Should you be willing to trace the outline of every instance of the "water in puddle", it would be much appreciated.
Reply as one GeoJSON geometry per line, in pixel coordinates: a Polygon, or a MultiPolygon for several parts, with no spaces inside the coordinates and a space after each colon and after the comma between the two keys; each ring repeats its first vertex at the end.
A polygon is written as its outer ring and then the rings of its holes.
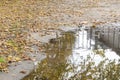
{"type": "Polygon", "coordinates": [[[49,44],[46,44],[46,48],[45,52],[46,54],[46,58],[40,62],[37,69],[36,69],[30,74],[23,79],[21,80],[106,80],[119,80],[120,78],[120,72],[119,74],[120,68],[119,61],[120,57],[113,51],[108,47],[106,46],[96,38],[92,36],[91,32],[89,32],[85,30],[74,30],[76,31],[71,31],[63,33],[61,37],[52,39],[49,42],[49,44]]]}

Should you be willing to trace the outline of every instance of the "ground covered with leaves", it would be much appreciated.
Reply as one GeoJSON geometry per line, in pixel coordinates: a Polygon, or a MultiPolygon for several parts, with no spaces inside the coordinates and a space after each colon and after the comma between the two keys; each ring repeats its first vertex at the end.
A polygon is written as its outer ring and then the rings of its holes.
{"type": "Polygon", "coordinates": [[[77,26],[82,23],[87,24],[91,23],[97,25],[112,22],[117,22],[120,20],[118,17],[120,16],[119,11],[120,13],[120,9],[118,9],[120,2],[120,1],[116,0],[113,1],[109,0],[89,0],[91,1],[85,0],[72,0],[74,1],[66,0],[20,0],[4,0],[0,1],[0,70],[6,70],[6,67],[9,66],[9,63],[15,62],[23,60],[32,60],[25,54],[28,52],[32,51],[30,47],[34,44],[40,46],[40,42],[36,40],[27,38],[31,36],[30,33],[33,32],[39,32],[40,34],[40,36],[42,36],[46,35],[46,33],[42,34],[43,29],[44,30],[47,31],[52,29],[53,30],[59,29],[57,28],[60,26],[77,26]]]}

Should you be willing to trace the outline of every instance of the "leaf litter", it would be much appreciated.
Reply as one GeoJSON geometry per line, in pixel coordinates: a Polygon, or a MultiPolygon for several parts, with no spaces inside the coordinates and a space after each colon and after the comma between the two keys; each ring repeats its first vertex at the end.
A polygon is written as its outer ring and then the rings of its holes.
{"type": "MultiPolygon", "coordinates": [[[[31,37],[30,33],[33,32],[39,32],[40,34],[40,36],[44,36],[48,34],[53,34],[50,32],[44,33],[40,32],[44,30],[49,31],[49,29],[55,30],[58,29],[58,26],[74,25],[78,25],[80,21],[78,18],[79,18],[82,16],[84,16],[85,11],[81,11],[84,9],[87,10],[84,8],[95,7],[100,2],[96,0],[94,2],[94,0],[87,3],[85,2],[86,0],[81,1],[82,5],[78,5],[78,4],[73,1],[70,3],[74,3],[76,4],[73,4],[63,5],[67,3],[67,0],[60,0],[56,2],[57,1],[45,0],[2,0],[0,3],[0,12],[1,10],[0,17],[0,58],[0,70],[2,70],[6,69],[9,62],[16,62],[24,60],[33,60],[28,56],[26,56],[26,53],[29,52],[34,52],[31,48],[32,45],[36,45],[40,47],[39,50],[42,51],[42,47],[40,42],[36,40],[32,39],[28,39],[28,37],[31,37]],[[76,6],[76,10],[75,8],[76,6]]],[[[100,23],[104,23],[102,22],[96,21],[96,19],[94,19],[90,21],[92,21],[97,24],[100,23]]],[[[87,21],[85,20],[82,22],[86,23],[87,21]]],[[[110,16],[114,16],[115,12],[113,15],[110,16]]]]}

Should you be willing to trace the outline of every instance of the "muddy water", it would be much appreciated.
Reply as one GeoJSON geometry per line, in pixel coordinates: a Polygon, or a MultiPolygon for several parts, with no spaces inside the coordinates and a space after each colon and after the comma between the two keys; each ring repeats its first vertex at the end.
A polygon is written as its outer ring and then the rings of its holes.
{"type": "MultiPolygon", "coordinates": [[[[48,44],[45,45],[46,47],[45,53],[46,57],[44,60],[42,60],[34,71],[23,79],[21,80],[66,80],[70,79],[77,74],[78,74],[84,70],[86,68],[87,70],[88,66],[87,65],[89,61],[94,62],[94,66],[98,66],[100,62],[107,59],[108,60],[119,60],[120,58],[117,54],[108,47],[104,45],[104,44],[94,37],[91,37],[92,34],[89,32],[85,30],[79,29],[80,30],[75,30],[71,32],[72,31],[66,32],[61,34],[62,36],[58,38],[51,39],[48,44]]],[[[105,64],[109,63],[107,62],[103,63],[105,64]]],[[[78,79],[82,79],[82,76],[81,78],[78,79]]],[[[117,64],[117,61],[116,62],[117,64]]]]}

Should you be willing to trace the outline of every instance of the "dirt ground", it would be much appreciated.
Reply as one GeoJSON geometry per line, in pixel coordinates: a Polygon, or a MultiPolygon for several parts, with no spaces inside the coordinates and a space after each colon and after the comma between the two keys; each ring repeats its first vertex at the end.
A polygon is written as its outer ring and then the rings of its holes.
{"type": "MultiPolygon", "coordinates": [[[[16,52],[17,55],[15,56],[20,57],[19,61],[20,59],[21,61],[24,56],[21,57],[21,54],[22,55],[28,51],[28,47],[33,44],[38,44],[39,40],[37,43],[36,40],[32,37],[31,33],[33,32],[37,32],[41,35],[38,36],[41,37],[52,33],[44,33],[43,35],[42,31],[46,30],[55,30],[62,26],[68,26],[72,27],[77,26],[80,24],[91,25],[98,25],[114,23],[119,23],[120,21],[120,1],[118,0],[56,0],[58,1],[54,0],[4,0],[0,2],[0,48],[0,55],[6,54],[8,59],[11,55],[14,56],[12,53],[14,52],[12,51],[16,52]],[[20,49],[24,49],[19,52],[19,46],[21,46],[20,49]],[[17,45],[13,45],[13,43],[15,44],[17,45]],[[29,36],[29,40],[28,38],[29,36]],[[12,46],[11,44],[12,42],[12,46]]],[[[0,72],[0,79],[4,80],[9,79],[10,80],[9,76],[10,78],[11,76],[11,80],[17,80],[17,76],[19,76],[18,80],[25,76],[27,74],[22,74],[22,77],[20,74],[21,68],[18,71],[17,67],[13,67],[14,69],[14,71],[10,70],[8,73],[4,73],[0,72]]],[[[33,69],[33,65],[32,62],[30,66],[30,70],[33,69]]],[[[25,70],[27,66],[22,65],[20,67],[24,67],[25,70]]],[[[23,62],[23,64],[26,63],[26,65],[30,64],[26,62],[23,62]]]]}

